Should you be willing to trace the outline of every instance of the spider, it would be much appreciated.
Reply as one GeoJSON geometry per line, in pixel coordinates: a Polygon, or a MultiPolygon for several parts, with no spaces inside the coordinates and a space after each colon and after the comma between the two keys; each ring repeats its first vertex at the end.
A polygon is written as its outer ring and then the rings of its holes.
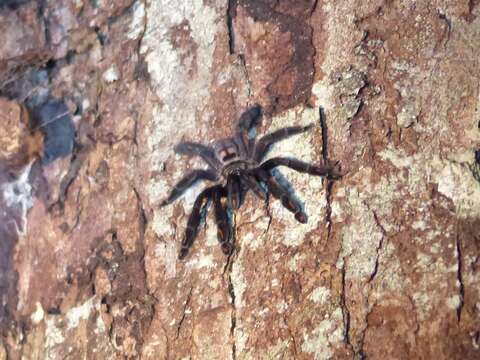
{"type": "Polygon", "coordinates": [[[272,170],[279,166],[285,166],[300,172],[320,176],[326,176],[331,179],[337,179],[341,176],[338,164],[330,162],[320,165],[314,165],[295,159],[284,157],[274,157],[262,162],[270,147],[275,143],[294,135],[302,133],[311,129],[313,125],[285,127],[263,136],[257,142],[252,130],[260,124],[262,116],[262,109],[260,105],[254,105],[242,113],[236,126],[233,137],[215,141],[211,148],[200,143],[188,142],[182,142],[174,148],[175,153],[190,156],[200,156],[208,165],[207,170],[195,169],[186,175],[174,186],[169,195],[160,205],[162,207],[172,203],[197,181],[204,180],[216,183],[212,186],[208,187],[201,192],[194,202],[192,211],[189,217],[179,256],[180,261],[185,258],[196,237],[200,223],[209,203],[213,202],[218,241],[224,254],[229,255],[233,249],[233,226],[228,213],[240,207],[247,192],[251,190],[262,200],[267,201],[268,193],[280,200],[283,206],[294,214],[295,219],[301,223],[307,223],[307,217],[299,202],[277,178],[272,174],[272,170]]]}

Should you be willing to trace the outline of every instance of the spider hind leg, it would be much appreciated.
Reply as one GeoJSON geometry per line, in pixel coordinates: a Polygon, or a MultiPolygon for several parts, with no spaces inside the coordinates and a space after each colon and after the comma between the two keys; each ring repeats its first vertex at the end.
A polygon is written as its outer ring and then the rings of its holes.
{"type": "Polygon", "coordinates": [[[288,210],[293,213],[296,220],[304,224],[308,222],[308,218],[301,205],[299,201],[290,193],[288,189],[281,184],[272,174],[261,168],[257,168],[256,174],[258,175],[261,180],[265,182],[269,191],[275,198],[279,199],[284,207],[288,210]]]}
{"type": "Polygon", "coordinates": [[[233,228],[227,213],[227,208],[226,204],[222,203],[222,199],[225,195],[225,189],[219,186],[214,192],[212,196],[215,210],[215,219],[217,226],[217,237],[219,242],[221,246],[222,252],[226,255],[230,255],[233,249],[232,238],[233,232],[233,228]]]}
{"type": "Polygon", "coordinates": [[[182,261],[188,254],[189,250],[193,243],[198,233],[198,228],[202,219],[202,212],[206,207],[212,195],[212,191],[215,190],[213,186],[202,191],[195,201],[193,205],[192,211],[189,217],[183,241],[182,240],[181,249],[178,258],[182,261]]]}

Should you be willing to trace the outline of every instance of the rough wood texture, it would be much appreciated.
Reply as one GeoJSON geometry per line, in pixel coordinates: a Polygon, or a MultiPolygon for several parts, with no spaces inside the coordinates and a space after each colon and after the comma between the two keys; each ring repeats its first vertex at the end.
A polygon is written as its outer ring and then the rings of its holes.
{"type": "Polygon", "coordinates": [[[0,6],[0,28],[6,40],[0,47],[0,338],[0,359],[94,359],[117,358],[170,359],[480,359],[480,4],[477,0],[394,1],[193,0],[47,1],[9,1],[0,6]],[[304,203],[310,221],[302,226],[275,200],[267,207],[251,194],[236,215],[236,251],[228,260],[219,249],[212,213],[185,261],[177,261],[179,246],[193,201],[201,189],[200,183],[172,206],[158,208],[173,184],[199,161],[175,156],[172,147],[183,139],[204,142],[228,136],[244,108],[258,102],[266,109],[263,132],[286,126],[315,124],[314,130],[280,143],[270,155],[290,155],[315,163],[327,157],[340,161],[346,174],[341,181],[332,182],[282,169],[304,203]],[[70,110],[76,129],[76,144],[71,155],[42,166],[39,129],[27,130],[24,109],[33,107],[48,98],[62,99],[70,110]],[[319,122],[319,106],[325,107],[325,122],[319,122]]]}

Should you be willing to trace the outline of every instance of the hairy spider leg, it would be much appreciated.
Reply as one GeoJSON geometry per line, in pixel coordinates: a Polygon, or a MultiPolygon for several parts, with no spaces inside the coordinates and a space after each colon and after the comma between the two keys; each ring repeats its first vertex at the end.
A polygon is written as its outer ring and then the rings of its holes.
{"type": "Polygon", "coordinates": [[[263,169],[269,171],[279,166],[285,166],[299,172],[304,173],[310,174],[318,176],[326,176],[331,179],[337,179],[341,177],[341,174],[338,168],[338,165],[332,162],[328,162],[327,164],[323,165],[316,165],[304,162],[296,159],[292,159],[283,157],[275,157],[266,161],[259,166],[263,169]]]}
{"type": "Polygon", "coordinates": [[[243,183],[247,185],[247,190],[250,189],[254,192],[256,196],[257,196],[263,200],[267,200],[267,195],[265,190],[257,179],[252,174],[241,171],[239,175],[243,183]]]}
{"type": "Polygon", "coordinates": [[[264,136],[258,141],[255,147],[254,153],[254,157],[253,157],[256,162],[260,162],[266,154],[270,147],[272,145],[277,142],[287,139],[287,138],[307,131],[311,129],[314,125],[309,125],[307,126],[298,126],[288,127],[282,128],[264,136]]]}
{"type": "Polygon", "coordinates": [[[217,175],[213,171],[209,170],[193,170],[193,171],[184,176],[174,187],[171,191],[167,199],[164,200],[160,205],[161,207],[169,204],[173,202],[180,196],[190,187],[196,182],[202,180],[214,181],[217,180],[217,175]]]}
{"type": "Polygon", "coordinates": [[[220,172],[222,165],[220,161],[216,158],[214,150],[204,145],[199,143],[187,142],[182,142],[175,146],[174,150],[177,154],[193,156],[199,156],[209,165],[218,172],[220,172]]]}
{"type": "Polygon", "coordinates": [[[262,109],[260,105],[256,104],[244,111],[240,117],[236,127],[236,136],[241,142],[241,146],[245,151],[246,156],[250,157],[254,147],[255,142],[255,138],[249,138],[249,132],[251,128],[259,125],[261,121],[262,113],[262,109]]]}
{"type": "Polygon", "coordinates": [[[241,203],[242,197],[242,188],[239,176],[235,174],[230,174],[227,178],[227,199],[228,207],[235,210],[239,208],[241,203]]]}
{"type": "Polygon", "coordinates": [[[210,198],[215,187],[209,187],[201,192],[194,202],[192,210],[188,220],[184,238],[181,245],[181,248],[178,259],[181,260],[185,258],[197,235],[200,222],[202,218],[202,211],[207,205],[210,198]]]}
{"type": "Polygon", "coordinates": [[[222,203],[222,198],[226,195],[224,187],[218,186],[212,195],[214,205],[215,215],[215,219],[217,226],[217,237],[219,242],[221,246],[222,252],[227,255],[231,254],[232,248],[231,238],[233,233],[233,227],[228,217],[226,204],[222,203]]]}
{"type": "Polygon", "coordinates": [[[278,182],[278,180],[269,172],[261,168],[256,168],[255,173],[260,179],[266,183],[269,191],[275,198],[279,199],[284,207],[288,210],[294,214],[295,219],[301,223],[307,223],[307,215],[304,213],[300,204],[286,188],[278,182]]]}

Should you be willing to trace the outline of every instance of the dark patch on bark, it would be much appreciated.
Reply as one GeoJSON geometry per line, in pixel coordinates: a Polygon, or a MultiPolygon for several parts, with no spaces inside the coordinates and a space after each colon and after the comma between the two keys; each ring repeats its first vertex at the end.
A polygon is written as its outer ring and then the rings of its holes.
{"type": "Polygon", "coordinates": [[[237,0],[228,0],[227,13],[227,23],[228,37],[229,51],[231,55],[235,53],[235,39],[233,27],[233,19],[236,15],[236,12],[237,0]]]}
{"type": "MultiPolygon", "coordinates": [[[[256,22],[272,23],[279,27],[280,31],[290,35],[293,49],[288,63],[276,69],[273,79],[266,87],[271,103],[267,108],[267,112],[280,112],[302,103],[306,103],[310,97],[314,74],[314,50],[312,46],[312,29],[308,22],[316,1],[293,2],[282,0],[278,1],[268,0],[238,0],[238,6],[242,6],[256,22]],[[293,86],[287,90],[284,84],[293,80],[293,86]]],[[[277,52],[284,52],[289,50],[279,46],[277,52]]],[[[252,61],[246,58],[246,64],[252,61]]]]}
{"type": "MultiPolygon", "coordinates": [[[[143,243],[133,253],[125,254],[115,231],[96,247],[96,254],[89,263],[89,276],[91,281],[96,268],[101,267],[106,271],[112,290],[101,300],[108,312],[116,306],[127,310],[119,314],[110,314],[113,319],[110,331],[111,341],[121,346],[126,335],[136,338],[136,349],[139,354],[143,344],[143,339],[149,327],[153,317],[155,300],[148,292],[146,284],[146,274],[144,268],[144,254],[143,243]]],[[[138,221],[143,222],[144,220],[140,211],[138,221]]]]}
{"type": "MultiPolygon", "coordinates": [[[[13,328],[15,328],[15,321],[16,305],[18,300],[17,287],[18,275],[13,267],[13,259],[15,247],[18,239],[15,229],[9,221],[11,219],[9,214],[3,215],[4,211],[0,211],[0,298],[1,303],[0,310],[0,334],[2,337],[7,336],[7,332],[13,328]]],[[[0,203],[0,208],[3,206],[0,203]]]]}

